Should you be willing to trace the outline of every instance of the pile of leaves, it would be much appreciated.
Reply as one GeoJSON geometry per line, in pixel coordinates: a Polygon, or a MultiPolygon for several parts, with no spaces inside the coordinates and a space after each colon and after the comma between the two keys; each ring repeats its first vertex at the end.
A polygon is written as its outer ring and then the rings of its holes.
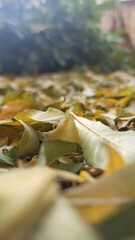
{"type": "Polygon", "coordinates": [[[45,239],[53,240],[72,239],[91,239],[95,240],[102,239],[134,239],[135,233],[133,224],[135,219],[134,209],[135,201],[135,192],[134,188],[135,180],[134,174],[135,170],[135,100],[135,77],[123,72],[118,72],[108,75],[98,75],[89,70],[82,72],[76,72],[42,75],[30,77],[17,77],[1,76],[0,81],[0,104],[1,108],[0,117],[0,211],[0,239],[30,239],[34,240],[45,239]]]}
{"type": "Polygon", "coordinates": [[[97,28],[97,23],[95,19],[95,0],[86,1],[84,0],[71,1],[59,0],[26,1],[18,0],[6,0],[0,2],[0,73],[11,73],[15,74],[26,73],[49,72],[70,69],[75,66],[89,65],[91,66],[96,65],[105,70],[118,68],[119,60],[115,56],[114,47],[107,43],[97,28]]]}

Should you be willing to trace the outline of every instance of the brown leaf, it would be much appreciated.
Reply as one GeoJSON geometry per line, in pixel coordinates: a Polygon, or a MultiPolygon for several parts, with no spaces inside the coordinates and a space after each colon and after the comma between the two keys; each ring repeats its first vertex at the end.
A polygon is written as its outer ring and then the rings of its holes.
{"type": "Polygon", "coordinates": [[[32,105],[32,103],[24,100],[18,99],[17,98],[16,100],[9,102],[5,105],[4,105],[0,115],[0,120],[5,119],[7,119],[13,116],[17,113],[26,109],[30,108],[32,105]]]}

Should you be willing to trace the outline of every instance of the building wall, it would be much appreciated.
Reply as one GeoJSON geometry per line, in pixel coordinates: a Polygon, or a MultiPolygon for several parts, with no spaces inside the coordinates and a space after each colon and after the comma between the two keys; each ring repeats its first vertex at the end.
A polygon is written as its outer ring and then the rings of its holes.
{"type": "Polygon", "coordinates": [[[128,36],[130,42],[135,49],[135,1],[125,1],[127,2],[119,3],[116,8],[106,11],[106,12],[102,18],[101,21],[101,29],[105,32],[112,32],[117,29],[119,28],[123,28],[125,29],[128,36]]]}

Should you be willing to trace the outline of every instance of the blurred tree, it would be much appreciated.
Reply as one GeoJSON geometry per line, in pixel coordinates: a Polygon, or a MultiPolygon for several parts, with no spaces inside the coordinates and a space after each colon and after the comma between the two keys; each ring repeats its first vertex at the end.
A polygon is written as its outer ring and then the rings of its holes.
{"type": "Polygon", "coordinates": [[[70,1],[62,0],[42,0],[38,1],[34,0],[29,0],[25,2],[21,0],[5,0],[1,1],[0,10],[0,72],[15,73],[22,73],[43,72],[58,71],[64,69],[69,69],[76,65],[82,66],[82,65],[87,64],[92,66],[97,65],[106,69],[116,67],[116,63],[113,62],[114,56],[113,48],[105,41],[97,28],[95,22],[94,10],[96,5],[95,0],[86,1],[84,0],[68,0],[70,1]]]}

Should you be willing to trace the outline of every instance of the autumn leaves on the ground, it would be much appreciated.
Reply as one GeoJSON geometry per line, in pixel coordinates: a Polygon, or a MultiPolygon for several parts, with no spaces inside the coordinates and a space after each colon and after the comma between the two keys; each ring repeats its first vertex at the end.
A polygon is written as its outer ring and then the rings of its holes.
{"type": "MultiPolygon", "coordinates": [[[[123,72],[118,72],[107,75],[96,74],[89,70],[82,72],[72,72],[52,74],[29,77],[16,77],[2,76],[0,80],[0,102],[1,106],[0,119],[0,184],[3,186],[0,189],[0,202],[2,198],[0,222],[0,233],[1,239],[25,239],[26,235],[30,239],[39,240],[43,236],[47,239],[55,239],[51,234],[55,235],[55,231],[62,227],[56,225],[57,212],[63,211],[68,220],[65,231],[70,234],[70,219],[76,219],[73,223],[80,227],[79,237],[77,237],[78,232],[74,232],[73,239],[89,239],[89,234],[95,239],[100,239],[97,235],[93,237],[93,229],[88,228],[76,215],[68,202],[76,208],[84,222],[95,225],[101,235],[106,236],[104,229],[107,219],[111,219],[116,214],[121,222],[121,215],[123,210],[133,202],[135,195],[134,185],[135,181],[134,175],[135,165],[135,77],[123,72]],[[37,219],[41,223],[34,229],[37,219]],[[40,215],[44,210],[45,216],[40,215]]],[[[62,231],[60,239],[65,239],[66,232],[62,231]]],[[[58,222],[63,225],[64,230],[64,223],[58,217],[58,222]]],[[[68,234],[67,240],[71,238],[68,234]]],[[[108,239],[114,239],[113,236],[108,239]]],[[[116,236],[115,239],[121,239],[116,236]]]]}

